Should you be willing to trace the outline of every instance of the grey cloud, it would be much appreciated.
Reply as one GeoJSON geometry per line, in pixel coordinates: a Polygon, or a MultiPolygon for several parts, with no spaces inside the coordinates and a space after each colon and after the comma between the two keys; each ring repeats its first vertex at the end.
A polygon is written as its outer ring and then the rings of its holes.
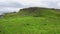
{"type": "Polygon", "coordinates": [[[43,1],[39,3],[42,3],[42,5],[46,4],[47,5],[43,7],[55,8],[60,8],[60,6],[58,6],[58,3],[60,3],[59,1],[54,1],[56,2],[52,1],[43,1]]]}
{"type": "Polygon", "coordinates": [[[4,3],[0,2],[0,14],[7,13],[5,12],[10,12],[17,11],[19,9],[17,8],[21,8],[26,7],[22,4],[17,2],[7,2],[9,3],[3,2],[4,3]]]}
{"type": "Polygon", "coordinates": [[[48,7],[56,8],[59,9],[60,7],[60,5],[59,7],[57,2],[50,2],[48,5],[48,7]]]}
{"type": "Polygon", "coordinates": [[[7,7],[17,8],[21,8],[25,6],[20,3],[16,2],[11,2],[13,3],[0,3],[0,6],[1,8],[4,7],[2,8],[7,7]]]}

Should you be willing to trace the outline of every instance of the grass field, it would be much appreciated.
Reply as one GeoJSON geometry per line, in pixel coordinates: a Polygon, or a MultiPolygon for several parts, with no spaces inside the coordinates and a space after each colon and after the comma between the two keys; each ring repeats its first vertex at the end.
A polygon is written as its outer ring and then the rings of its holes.
{"type": "Polygon", "coordinates": [[[45,17],[23,17],[19,18],[20,17],[16,18],[9,18],[5,19],[7,18],[1,19],[0,20],[0,34],[60,34],[60,17],[54,17],[56,18],[51,17],[53,18],[49,17],[51,18],[45,17]]]}
{"type": "Polygon", "coordinates": [[[45,8],[47,9],[43,8],[28,8],[24,9],[20,9],[22,10],[17,13],[16,12],[12,13],[6,13],[3,18],[0,18],[0,34],[60,34],[60,13],[58,9],[51,9],[45,8]]]}

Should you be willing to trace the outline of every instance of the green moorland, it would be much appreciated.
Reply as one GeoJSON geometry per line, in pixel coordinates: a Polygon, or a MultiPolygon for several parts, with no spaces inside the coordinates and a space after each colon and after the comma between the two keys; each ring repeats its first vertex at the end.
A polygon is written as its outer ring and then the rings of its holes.
{"type": "Polygon", "coordinates": [[[35,7],[31,7],[29,8],[25,8],[18,11],[20,12],[15,13],[17,12],[10,13],[6,13],[3,18],[0,18],[0,34],[60,34],[60,9],[56,9],[48,8],[41,8],[35,7]]]}

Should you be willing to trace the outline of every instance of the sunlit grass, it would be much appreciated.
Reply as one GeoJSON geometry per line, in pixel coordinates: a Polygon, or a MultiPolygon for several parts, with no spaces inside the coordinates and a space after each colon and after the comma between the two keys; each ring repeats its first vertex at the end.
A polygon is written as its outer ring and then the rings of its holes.
{"type": "Polygon", "coordinates": [[[0,30],[1,28],[0,32],[1,31],[0,33],[3,34],[60,34],[60,18],[58,21],[58,18],[52,18],[48,19],[50,18],[38,17],[27,17],[21,18],[23,17],[19,18],[12,18],[4,19],[0,19],[1,26],[0,30]]]}

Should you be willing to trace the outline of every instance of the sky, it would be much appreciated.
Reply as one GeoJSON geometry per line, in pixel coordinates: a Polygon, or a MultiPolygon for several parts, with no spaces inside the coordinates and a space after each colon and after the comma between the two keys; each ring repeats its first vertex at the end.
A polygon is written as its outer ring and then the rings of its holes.
{"type": "Polygon", "coordinates": [[[0,0],[0,14],[8,12],[18,11],[19,9],[27,7],[36,7],[34,6],[38,7],[42,7],[55,8],[60,9],[60,0],[0,0]]]}

